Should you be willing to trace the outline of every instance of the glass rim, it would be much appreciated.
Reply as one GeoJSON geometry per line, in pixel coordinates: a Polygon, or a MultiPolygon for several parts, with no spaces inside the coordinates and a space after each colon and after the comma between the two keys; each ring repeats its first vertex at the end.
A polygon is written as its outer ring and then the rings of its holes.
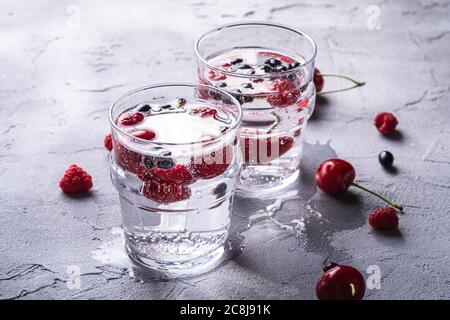
{"type": "Polygon", "coordinates": [[[131,91],[129,91],[122,95],[113,103],[109,109],[109,121],[112,128],[121,134],[133,140],[138,141],[144,144],[160,146],[164,145],[171,146],[179,146],[201,144],[209,142],[215,142],[239,127],[241,125],[243,114],[243,110],[241,105],[235,97],[225,91],[209,85],[181,82],[176,82],[172,83],[161,83],[140,87],[131,91]],[[224,95],[232,101],[234,105],[236,105],[239,113],[235,123],[231,126],[228,131],[221,135],[203,140],[178,143],[174,142],[154,141],[143,139],[126,132],[118,126],[113,118],[113,111],[122,100],[134,94],[144,91],[163,87],[178,87],[205,88],[216,91],[224,95]]]}
{"type": "Polygon", "coordinates": [[[221,73],[231,76],[237,77],[248,78],[269,78],[274,76],[272,75],[280,75],[280,76],[293,73],[303,67],[310,64],[315,60],[317,53],[317,46],[314,40],[306,33],[302,31],[294,29],[285,25],[277,23],[272,23],[261,21],[245,21],[247,22],[242,22],[225,24],[210,30],[200,36],[196,41],[194,45],[194,51],[198,59],[209,68],[221,73]],[[234,72],[224,70],[211,64],[200,54],[199,47],[201,42],[208,36],[223,29],[239,26],[265,26],[274,27],[287,30],[295,33],[300,36],[305,37],[312,46],[313,50],[311,57],[304,62],[293,68],[289,70],[277,72],[271,72],[265,75],[253,75],[241,74],[234,72]]]}

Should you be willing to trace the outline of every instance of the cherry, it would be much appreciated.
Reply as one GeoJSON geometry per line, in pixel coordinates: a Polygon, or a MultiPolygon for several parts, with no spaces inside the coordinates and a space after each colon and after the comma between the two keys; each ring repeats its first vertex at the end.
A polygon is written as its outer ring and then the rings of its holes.
{"type": "Polygon", "coordinates": [[[353,89],[357,87],[365,86],[365,82],[362,82],[358,81],[346,76],[335,74],[326,74],[322,73],[316,68],[314,68],[313,80],[317,91],[318,95],[321,95],[346,91],[353,89]],[[324,84],[324,77],[332,77],[341,78],[349,81],[353,83],[354,83],[354,85],[350,87],[346,88],[328,91],[322,92],[322,91],[324,84]]]}
{"type": "Polygon", "coordinates": [[[320,189],[329,194],[335,194],[347,191],[353,182],[355,178],[356,174],[354,169],[352,165],[348,162],[344,160],[338,159],[331,159],[322,163],[319,167],[316,172],[315,178],[316,182],[320,189]]]}
{"type": "Polygon", "coordinates": [[[391,113],[387,112],[382,112],[377,114],[374,120],[374,124],[378,130],[381,134],[386,135],[391,133],[395,131],[397,124],[398,126],[398,121],[396,117],[391,113]]]}
{"type": "Polygon", "coordinates": [[[335,195],[347,191],[351,185],[370,193],[375,196],[384,201],[393,207],[402,211],[403,207],[389,200],[375,192],[364,187],[354,182],[356,175],[354,167],[347,161],[340,159],[330,159],[323,162],[316,171],[315,178],[317,186],[325,192],[331,195],[335,195]]]}
{"type": "Polygon", "coordinates": [[[361,273],[353,266],[332,264],[324,268],[325,273],[322,276],[317,283],[316,288],[316,294],[319,300],[361,300],[364,296],[366,287],[365,285],[365,281],[361,273]]]}
{"type": "Polygon", "coordinates": [[[314,72],[313,79],[316,89],[317,92],[321,92],[323,88],[324,84],[324,79],[322,75],[318,69],[316,68],[314,68],[314,72]]]}

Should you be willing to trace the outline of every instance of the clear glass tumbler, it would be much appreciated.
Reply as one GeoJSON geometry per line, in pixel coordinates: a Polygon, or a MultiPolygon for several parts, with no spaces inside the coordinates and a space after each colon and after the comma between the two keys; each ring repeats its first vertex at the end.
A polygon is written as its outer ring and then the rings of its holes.
{"type": "Polygon", "coordinates": [[[244,161],[238,193],[243,196],[258,197],[277,193],[296,180],[299,175],[299,166],[302,154],[302,142],[307,122],[314,109],[316,92],[313,81],[314,62],[316,54],[316,46],[311,37],[304,33],[281,25],[258,22],[245,22],[226,25],[210,31],[199,38],[195,45],[195,51],[198,62],[198,78],[200,83],[211,85],[226,91],[236,97],[243,106],[243,117],[240,142],[244,161]]]}
{"type": "Polygon", "coordinates": [[[119,193],[127,252],[134,261],[149,268],[170,274],[186,274],[202,272],[201,270],[219,260],[223,253],[228,234],[233,197],[238,182],[241,164],[241,155],[238,142],[242,111],[238,101],[230,94],[209,86],[192,84],[160,84],[139,89],[126,94],[117,100],[110,110],[110,122],[113,140],[113,150],[110,158],[111,176],[113,184],[119,193]]]}

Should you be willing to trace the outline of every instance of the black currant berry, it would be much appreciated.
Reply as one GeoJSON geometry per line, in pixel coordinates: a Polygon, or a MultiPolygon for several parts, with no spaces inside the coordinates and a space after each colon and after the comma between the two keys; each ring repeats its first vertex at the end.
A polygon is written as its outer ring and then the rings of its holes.
{"type": "Polygon", "coordinates": [[[271,66],[271,67],[275,67],[281,65],[282,63],[283,62],[275,58],[270,58],[265,61],[265,64],[271,66]]]}
{"type": "Polygon", "coordinates": [[[227,189],[227,185],[226,184],[222,182],[213,189],[212,192],[216,197],[216,199],[218,199],[224,197],[226,194],[227,189]]]}
{"type": "Polygon", "coordinates": [[[253,68],[249,65],[247,64],[243,64],[241,65],[236,69],[251,69],[253,68]]]}
{"type": "Polygon", "coordinates": [[[147,104],[145,104],[141,106],[138,110],[139,112],[146,113],[150,111],[151,110],[151,106],[147,104]]]}
{"type": "Polygon", "coordinates": [[[174,162],[171,158],[159,157],[154,157],[146,156],[144,159],[144,163],[145,167],[149,169],[154,168],[170,169],[174,166],[174,162]]]}
{"type": "Polygon", "coordinates": [[[235,59],[230,62],[232,65],[242,63],[243,61],[243,59],[239,58],[237,58],[235,59]]]}
{"type": "Polygon", "coordinates": [[[381,165],[386,168],[390,168],[393,166],[394,158],[393,154],[391,152],[387,151],[383,151],[379,154],[378,158],[381,165]]]}
{"type": "Polygon", "coordinates": [[[242,88],[250,89],[254,89],[252,84],[250,83],[244,83],[243,85],[242,83],[242,88]]]}

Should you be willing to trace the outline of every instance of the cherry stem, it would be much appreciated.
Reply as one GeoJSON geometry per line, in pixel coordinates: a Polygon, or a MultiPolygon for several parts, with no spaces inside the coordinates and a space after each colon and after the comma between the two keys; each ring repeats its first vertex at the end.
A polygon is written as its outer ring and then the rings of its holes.
{"type": "Polygon", "coordinates": [[[321,95],[333,93],[341,92],[350,90],[365,85],[365,82],[361,82],[346,76],[337,74],[324,74],[320,73],[317,75],[327,77],[332,77],[341,78],[349,81],[353,83],[354,83],[354,85],[350,87],[346,88],[328,91],[321,92],[317,93],[317,95],[321,95]]]}
{"type": "Polygon", "coordinates": [[[387,203],[391,206],[401,211],[403,211],[403,206],[397,204],[389,200],[377,193],[358,184],[354,182],[353,181],[352,185],[373,195],[377,197],[387,203]]]}

